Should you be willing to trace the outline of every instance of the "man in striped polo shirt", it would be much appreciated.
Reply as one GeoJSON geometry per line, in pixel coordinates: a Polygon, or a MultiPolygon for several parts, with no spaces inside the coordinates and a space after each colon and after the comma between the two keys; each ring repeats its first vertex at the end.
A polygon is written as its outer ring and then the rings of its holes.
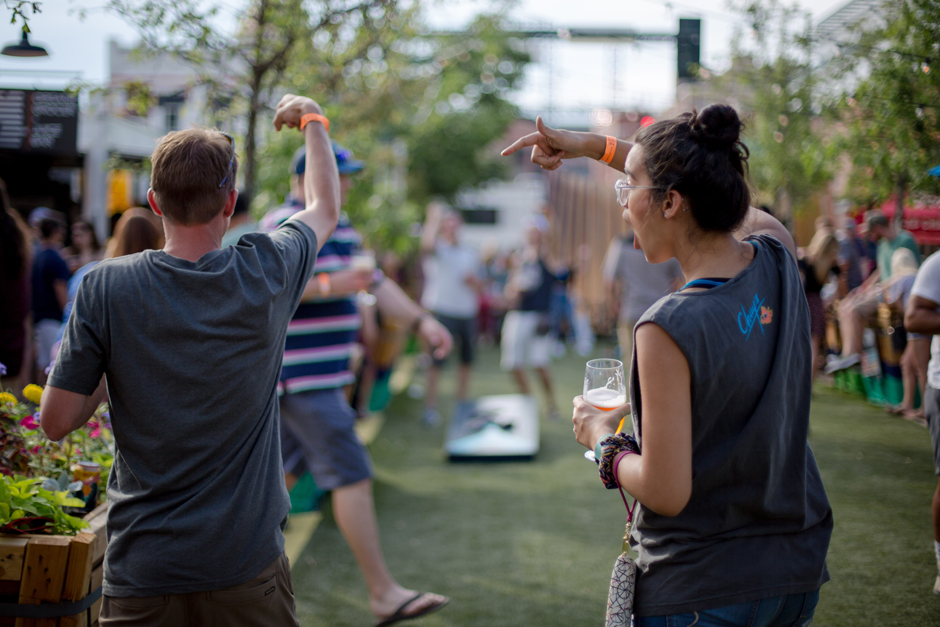
{"type": "MultiPolygon", "coordinates": [[[[377,270],[351,267],[362,241],[345,214],[341,214],[336,230],[319,251],[316,263],[317,274],[312,278],[288,327],[281,381],[282,438],[286,459],[285,468],[289,488],[304,469],[311,472],[319,489],[332,492],[334,518],[355,557],[368,587],[371,610],[382,626],[413,618],[441,609],[449,600],[439,595],[408,590],[399,585],[388,572],[380,546],[372,496],[371,465],[365,448],[354,433],[356,414],[344,395],[343,387],[355,378],[349,367],[349,359],[362,323],[356,295],[365,289],[373,293],[380,313],[409,324],[421,338],[436,348],[435,356],[444,357],[453,343],[445,327],[415,303],[392,281],[377,270]]],[[[297,151],[291,166],[291,194],[285,205],[268,213],[261,221],[262,230],[272,230],[304,206],[305,153],[297,151]]],[[[333,141],[333,149],[340,177],[341,206],[346,202],[353,175],[365,165],[353,158],[352,153],[333,141]]]]}

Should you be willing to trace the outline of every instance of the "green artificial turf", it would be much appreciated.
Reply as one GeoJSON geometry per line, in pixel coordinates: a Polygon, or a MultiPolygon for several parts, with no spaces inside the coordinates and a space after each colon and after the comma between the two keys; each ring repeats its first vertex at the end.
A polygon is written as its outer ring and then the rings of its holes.
{"type": "MultiPolygon", "coordinates": [[[[383,547],[391,572],[405,586],[451,596],[451,605],[419,622],[423,626],[548,626],[603,625],[610,570],[620,550],[626,512],[617,492],[604,490],[593,464],[583,459],[583,449],[573,440],[570,421],[542,422],[541,451],[534,463],[449,464],[441,453],[445,427],[425,428],[419,423],[424,404],[403,394],[392,401],[383,430],[370,449],[376,468],[375,496],[383,547]]],[[[813,407],[811,439],[834,510],[835,529],[828,561],[833,580],[824,586],[815,625],[940,625],[940,598],[930,594],[936,572],[931,543],[930,500],[936,484],[927,429],[888,416],[855,397],[817,387],[813,407]]],[[[373,622],[362,577],[333,519],[327,500],[325,517],[292,571],[300,624],[307,626],[367,626],[373,622]]],[[[472,395],[514,393],[509,377],[499,371],[496,350],[481,350],[472,387],[472,395]]],[[[569,399],[581,391],[585,358],[569,356],[554,363],[557,400],[566,415],[569,399]]],[[[442,409],[446,421],[453,387],[453,370],[442,376],[442,409]]]]}

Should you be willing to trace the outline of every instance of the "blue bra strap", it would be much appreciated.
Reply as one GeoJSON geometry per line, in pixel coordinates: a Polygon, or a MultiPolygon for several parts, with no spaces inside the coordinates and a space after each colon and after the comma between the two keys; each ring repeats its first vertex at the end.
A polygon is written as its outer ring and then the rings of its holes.
{"type": "Polygon", "coordinates": [[[713,279],[697,279],[690,282],[683,286],[679,291],[689,288],[701,288],[710,289],[722,285],[730,279],[717,280],[713,279]]]}

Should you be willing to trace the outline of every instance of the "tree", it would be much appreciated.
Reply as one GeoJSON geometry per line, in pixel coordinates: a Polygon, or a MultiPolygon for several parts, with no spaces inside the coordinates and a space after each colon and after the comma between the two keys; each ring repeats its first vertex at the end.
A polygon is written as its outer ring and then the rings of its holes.
{"type": "Polygon", "coordinates": [[[814,64],[815,45],[811,35],[810,16],[795,6],[785,6],[774,0],[737,3],[734,7],[751,32],[751,45],[744,46],[740,32],[732,43],[733,68],[717,79],[723,93],[737,93],[747,124],[744,140],[750,151],[750,174],[761,201],[774,206],[776,214],[786,218],[792,210],[800,211],[813,194],[830,181],[835,148],[824,138],[819,73],[814,64]]]}
{"type": "Polygon", "coordinates": [[[310,3],[303,0],[248,0],[246,9],[239,17],[235,31],[229,34],[216,27],[221,10],[217,5],[206,6],[201,0],[109,0],[108,6],[136,28],[141,37],[140,50],[147,54],[171,53],[191,64],[209,90],[213,118],[218,121],[231,117],[245,117],[243,192],[250,200],[255,192],[259,122],[272,107],[284,85],[285,72],[295,55],[320,32],[332,32],[350,28],[366,33],[396,4],[396,0],[367,0],[337,3],[326,0],[310,3]]]}
{"type": "MultiPolygon", "coordinates": [[[[346,210],[372,246],[405,254],[412,250],[415,242],[411,227],[421,218],[422,208],[431,195],[453,199],[460,190],[503,175],[503,164],[485,148],[501,136],[517,112],[507,99],[509,93],[519,82],[528,59],[522,43],[502,28],[503,12],[479,16],[467,29],[457,32],[429,32],[424,28],[420,7],[413,4],[409,10],[385,14],[381,28],[369,33],[340,29],[313,37],[311,49],[296,55],[284,81],[301,92],[324,96],[321,103],[331,121],[331,134],[369,163],[367,170],[351,193],[346,210]],[[407,180],[407,194],[401,184],[407,180]]],[[[279,202],[287,192],[287,164],[293,151],[301,144],[299,138],[269,132],[257,206],[263,210],[279,202]]]]}
{"type": "Polygon", "coordinates": [[[940,194],[940,185],[927,174],[928,169],[940,163],[940,4],[933,0],[894,0],[881,6],[881,19],[869,20],[855,27],[856,41],[840,47],[840,58],[830,66],[840,76],[843,89],[834,103],[837,120],[845,128],[843,145],[854,165],[851,186],[856,202],[872,204],[895,195],[901,208],[907,190],[940,194]]]}

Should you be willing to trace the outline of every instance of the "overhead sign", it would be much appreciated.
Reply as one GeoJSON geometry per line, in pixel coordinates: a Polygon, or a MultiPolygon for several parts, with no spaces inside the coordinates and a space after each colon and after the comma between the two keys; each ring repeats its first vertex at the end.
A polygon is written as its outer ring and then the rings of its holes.
{"type": "Polygon", "coordinates": [[[78,98],[59,91],[17,90],[0,90],[0,150],[28,153],[41,153],[67,155],[75,155],[77,151],[78,98]]]}

